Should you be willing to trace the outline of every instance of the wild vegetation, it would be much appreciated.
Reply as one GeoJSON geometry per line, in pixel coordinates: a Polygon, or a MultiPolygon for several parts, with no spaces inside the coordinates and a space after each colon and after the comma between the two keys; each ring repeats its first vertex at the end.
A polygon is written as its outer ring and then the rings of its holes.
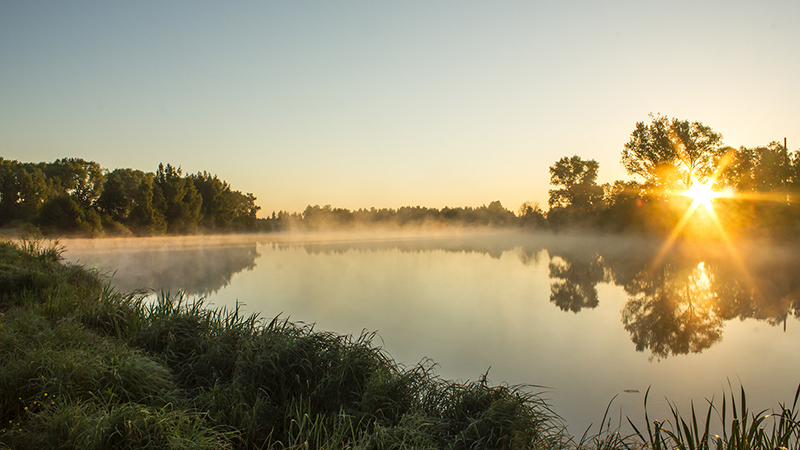
{"type": "Polygon", "coordinates": [[[75,158],[64,158],[51,163],[24,163],[0,158],[0,226],[35,226],[45,233],[97,235],[146,235],[195,233],[201,231],[222,232],[255,230],[258,207],[252,194],[246,194],[233,190],[228,183],[206,172],[183,175],[181,168],[160,164],[156,173],[130,169],[105,170],[98,163],[75,158]]]}
{"type": "Polygon", "coordinates": [[[95,272],[60,262],[60,250],[34,241],[0,243],[0,444],[9,448],[271,448],[278,449],[487,448],[621,449],[626,448],[798,448],[797,398],[773,412],[748,412],[743,389],[737,402],[732,393],[719,405],[710,404],[704,421],[683,416],[675,409],[672,420],[654,421],[645,416],[645,426],[631,420],[634,432],[622,435],[622,424],[611,427],[603,417],[601,431],[578,438],[569,436],[563,423],[532,386],[490,385],[485,376],[474,382],[453,382],[438,378],[430,361],[403,368],[373,342],[374,335],[343,336],[278,319],[265,321],[256,316],[243,317],[238,310],[208,309],[202,300],[191,300],[178,293],[147,302],[141,294],[116,292],[95,272]],[[715,414],[723,427],[720,438],[709,433],[715,414]]]}
{"type": "Polygon", "coordinates": [[[21,247],[4,241],[0,246],[0,306],[0,406],[2,425],[0,441],[12,448],[299,448],[558,448],[565,438],[559,420],[542,399],[523,386],[491,386],[485,381],[459,383],[438,379],[430,362],[407,368],[398,365],[372,341],[374,335],[342,336],[281,320],[263,321],[256,316],[242,317],[237,310],[207,309],[202,301],[167,295],[152,303],[135,294],[125,294],[109,288],[95,273],[59,262],[59,250],[28,243],[21,247]]]}

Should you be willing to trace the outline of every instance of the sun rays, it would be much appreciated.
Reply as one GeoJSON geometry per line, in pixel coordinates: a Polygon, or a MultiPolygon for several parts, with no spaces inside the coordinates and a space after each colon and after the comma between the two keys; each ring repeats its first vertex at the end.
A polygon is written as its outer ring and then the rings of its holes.
{"type": "Polygon", "coordinates": [[[688,189],[661,193],[667,198],[688,198],[692,200],[679,220],[672,230],[652,262],[650,270],[654,270],[659,266],[698,211],[704,211],[709,219],[709,229],[715,236],[706,236],[700,241],[694,243],[702,246],[711,242],[716,238],[722,241],[727,255],[737,268],[744,285],[748,287],[756,298],[761,296],[760,290],[749,271],[742,256],[732,240],[728,231],[714,208],[715,200],[722,198],[738,201],[786,201],[786,195],[747,193],[736,193],[731,188],[717,189],[715,186],[725,170],[732,160],[734,155],[730,152],[720,158],[712,174],[703,180],[698,179],[690,171],[688,189]]]}
{"type": "Polygon", "coordinates": [[[713,209],[711,203],[712,200],[720,196],[721,194],[713,190],[711,186],[714,180],[710,180],[705,183],[700,183],[699,181],[695,180],[691,187],[682,194],[694,200],[693,201],[691,208],[696,208],[701,205],[705,207],[708,212],[713,213],[713,209]]]}
{"type": "Polygon", "coordinates": [[[657,267],[675,243],[678,237],[701,206],[703,207],[713,225],[713,229],[724,244],[729,256],[734,262],[742,274],[747,285],[754,291],[758,290],[741,256],[732,241],[722,222],[713,207],[713,200],[723,197],[730,198],[737,198],[736,194],[729,190],[717,190],[713,187],[732,159],[730,152],[722,157],[716,166],[713,174],[703,182],[691,174],[688,189],[672,193],[673,196],[689,197],[692,201],[675,226],[652,262],[651,268],[657,267]]]}

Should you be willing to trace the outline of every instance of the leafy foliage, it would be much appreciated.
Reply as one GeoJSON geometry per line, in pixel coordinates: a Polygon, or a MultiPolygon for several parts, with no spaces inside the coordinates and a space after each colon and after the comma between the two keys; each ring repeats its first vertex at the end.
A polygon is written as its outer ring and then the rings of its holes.
{"type": "Polygon", "coordinates": [[[117,169],[109,173],[94,162],[65,157],[52,163],[27,164],[0,158],[0,225],[34,223],[46,233],[54,234],[63,233],[91,235],[136,233],[142,235],[193,233],[205,229],[216,232],[253,231],[257,228],[256,215],[259,208],[253,195],[232,190],[228,184],[207,173],[184,176],[180,168],[161,164],[155,174],[131,169],[117,169]]]}

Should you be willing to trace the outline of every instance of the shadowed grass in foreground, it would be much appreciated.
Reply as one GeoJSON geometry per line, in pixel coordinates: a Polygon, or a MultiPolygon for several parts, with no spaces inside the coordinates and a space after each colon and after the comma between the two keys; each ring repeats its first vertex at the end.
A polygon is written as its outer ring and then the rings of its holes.
{"type": "Polygon", "coordinates": [[[149,448],[398,449],[457,449],[678,448],[685,449],[798,448],[797,401],[769,418],[766,412],[748,413],[743,390],[737,405],[731,396],[732,423],[718,439],[707,432],[713,411],[727,424],[727,397],[719,409],[711,405],[702,426],[692,410],[692,420],[686,420],[673,408],[673,422],[653,422],[645,415],[647,427],[627,437],[609,428],[577,441],[568,436],[563,423],[532,386],[491,386],[484,380],[462,383],[439,379],[429,361],[407,368],[396,364],[387,353],[372,343],[375,335],[368,332],[356,337],[316,331],[312,327],[277,319],[262,321],[257,315],[243,317],[237,309],[210,309],[201,301],[167,294],[152,302],[135,293],[121,293],[109,287],[96,273],[60,262],[59,249],[35,243],[0,244],[0,447],[20,448],[141,449],[149,448]]]}

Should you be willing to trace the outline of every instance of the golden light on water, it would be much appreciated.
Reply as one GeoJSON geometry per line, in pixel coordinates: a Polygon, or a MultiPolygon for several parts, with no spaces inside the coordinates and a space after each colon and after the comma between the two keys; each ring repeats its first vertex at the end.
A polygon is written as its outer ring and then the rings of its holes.
{"type": "MultiPolygon", "coordinates": [[[[728,152],[718,163],[713,174],[703,183],[692,175],[690,188],[676,194],[691,198],[692,202],[673,229],[671,233],[656,256],[651,267],[655,268],[669,251],[698,208],[702,205],[705,209],[712,224],[711,230],[721,239],[727,249],[729,256],[737,266],[746,284],[757,293],[758,288],[753,281],[741,256],[737,250],[723,224],[713,208],[712,201],[719,197],[735,198],[740,196],[728,189],[721,191],[714,190],[713,186],[723,171],[732,161],[732,153],[728,152]]],[[[708,280],[703,262],[699,264],[697,269],[707,283],[708,280]]]]}

